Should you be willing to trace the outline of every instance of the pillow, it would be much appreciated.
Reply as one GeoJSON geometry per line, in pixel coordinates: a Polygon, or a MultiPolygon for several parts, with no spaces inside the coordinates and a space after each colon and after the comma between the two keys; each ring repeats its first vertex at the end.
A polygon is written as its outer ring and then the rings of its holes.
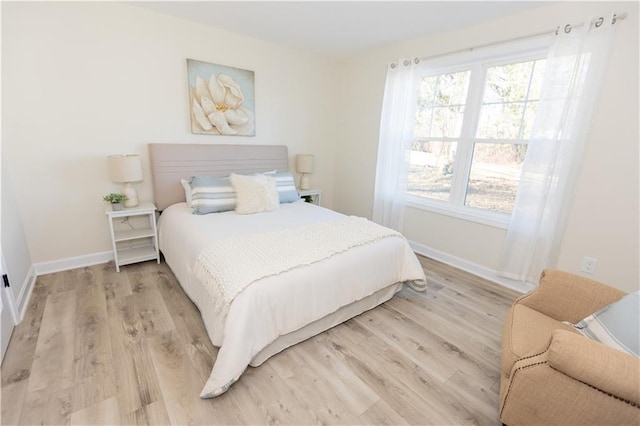
{"type": "Polygon", "coordinates": [[[221,178],[206,176],[195,176],[190,178],[189,183],[191,190],[191,205],[193,214],[204,214],[234,210],[236,206],[236,194],[230,182],[229,178],[221,178]]]}
{"type": "Polygon", "coordinates": [[[275,180],[278,193],[279,201],[281,203],[289,203],[294,202],[300,200],[299,194],[296,188],[294,178],[290,172],[280,172],[278,173],[268,174],[275,180]]]}
{"type": "Polygon", "coordinates": [[[252,176],[248,176],[235,174],[231,174],[230,177],[231,184],[236,193],[237,201],[235,211],[239,214],[251,214],[266,211],[272,211],[278,209],[279,205],[278,196],[275,180],[268,176],[260,174],[252,176]]]}
{"type": "Polygon", "coordinates": [[[628,294],[621,299],[605,307],[574,325],[576,329],[585,336],[609,346],[613,347],[636,356],[640,357],[640,323],[637,318],[640,318],[640,290],[633,293],[628,294]]]}
{"type": "Polygon", "coordinates": [[[188,180],[184,179],[181,179],[181,184],[184,190],[185,194],[185,198],[187,206],[191,208],[192,206],[192,192],[191,187],[188,180]]]}

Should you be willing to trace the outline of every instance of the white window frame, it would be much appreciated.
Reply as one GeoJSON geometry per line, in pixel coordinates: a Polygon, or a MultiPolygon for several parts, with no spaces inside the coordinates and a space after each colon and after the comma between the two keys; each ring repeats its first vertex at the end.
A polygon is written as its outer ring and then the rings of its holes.
{"type": "Polygon", "coordinates": [[[416,196],[407,192],[405,204],[408,206],[491,226],[506,229],[510,220],[510,214],[471,207],[464,204],[472,162],[474,143],[477,141],[491,143],[512,143],[523,144],[522,140],[488,139],[480,139],[475,137],[477,129],[484,87],[488,68],[505,64],[537,60],[545,58],[549,48],[550,38],[545,37],[513,43],[493,46],[482,50],[444,56],[422,63],[427,72],[420,74],[420,77],[452,73],[467,70],[471,70],[465,113],[459,138],[417,137],[413,140],[422,142],[439,141],[457,142],[454,171],[452,178],[449,200],[445,201],[416,196]]]}

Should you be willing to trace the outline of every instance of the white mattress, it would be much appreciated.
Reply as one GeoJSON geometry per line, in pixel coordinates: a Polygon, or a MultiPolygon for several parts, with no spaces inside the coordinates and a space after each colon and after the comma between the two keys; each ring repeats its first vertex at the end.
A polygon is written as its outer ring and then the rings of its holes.
{"type": "Polygon", "coordinates": [[[220,348],[212,373],[202,392],[203,397],[217,396],[225,391],[238,378],[259,352],[280,337],[300,329],[335,312],[341,308],[399,282],[410,280],[424,280],[424,274],[420,264],[404,238],[387,238],[348,251],[321,262],[257,281],[240,293],[232,303],[226,315],[215,313],[208,293],[193,275],[192,271],[200,251],[213,241],[237,235],[278,229],[320,221],[329,221],[343,216],[338,213],[309,203],[296,202],[282,205],[276,211],[250,215],[239,215],[234,212],[228,212],[205,215],[193,215],[185,203],[175,204],[164,210],[158,223],[159,244],[167,262],[188,295],[199,308],[212,343],[220,348]]]}

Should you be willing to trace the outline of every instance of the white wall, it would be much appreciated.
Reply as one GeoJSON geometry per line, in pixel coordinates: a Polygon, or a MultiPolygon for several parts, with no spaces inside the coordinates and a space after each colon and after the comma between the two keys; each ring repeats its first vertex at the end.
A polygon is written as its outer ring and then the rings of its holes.
{"type": "MultiPolygon", "coordinates": [[[[638,142],[640,138],[638,126],[638,3],[567,2],[562,4],[545,5],[520,14],[450,32],[400,43],[350,58],[344,65],[341,105],[345,108],[338,128],[342,147],[336,154],[334,207],[343,212],[371,217],[380,114],[387,63],[396,59],[417,56],[426,57],[549,30],[563,24],[581,22],[591,14],[599,16],[611,10],[628,13],[629,17],[617,25],[617,39],[604,86],[604,92],[599,100],[584,162],[557,265],[561,269],[578,273],[583,255],[599,259],[597,273],[591,277],[627,291],[637,290],[640,280],[638,266],[640,255],[638,244],[639,197],[638,142]]],[[[496,271],[507,231],[408,207],[404,227],[406,237],[442,258],[473,270],[496,271]]]]}
{"type": "Polygon", "coordinates": [[[150,142],[267,144],[287,144],[291,161],[296,153],[313,153],[316,157],[316,171],[311,177],[312,185],[323,190],[323,205],[332,206],[335,144],[334,107],[337,103],[338,89],[335,84],[339,71],[330,59],[225,31],[203,26],[129,5],[112,2],[26,3],[2,2],[2,148],[7,160],[32,260],[39,263],[109,251],[111,246],[101,196],[119,188],[108,180],[106,155],[121,153],[138,153],[142,156],[145,180],[137,185],[141,200],[151,200],[152,192],[146,144],[150,142]],[[256,100],[256,137],[196,136],[190,133],[186,63],[187,58],[253,70],[255,74],[256,100]]]}

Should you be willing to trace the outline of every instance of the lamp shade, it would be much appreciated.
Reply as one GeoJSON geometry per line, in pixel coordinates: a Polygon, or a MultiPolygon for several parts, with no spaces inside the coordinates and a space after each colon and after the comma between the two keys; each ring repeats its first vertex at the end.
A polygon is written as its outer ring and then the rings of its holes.
{"type": "Polygon", "coordinates": [[[312,173],[314,166],[314,156],[309,154],[301,154],[296,156],[296,168],[297,172],[302,173],[312,173]]]}
{"type": "Polygon", "coordinates": [[[133,182],[142,181],[143,179],[141,163],[139,155],[135,154],[125,154],[123,155],[112,155],[108,157],[109,174],[112,182],[133,182]]]}

